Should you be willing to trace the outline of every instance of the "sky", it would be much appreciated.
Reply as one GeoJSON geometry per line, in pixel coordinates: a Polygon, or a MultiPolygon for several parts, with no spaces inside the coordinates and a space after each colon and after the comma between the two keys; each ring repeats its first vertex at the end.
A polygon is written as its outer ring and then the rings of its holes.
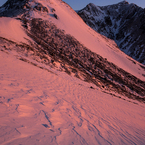
{"type": "MultiPolygon", "coordinates": [[[[74,10],[79,10],[85,7],[87,4],[92,3],[93,3],[98,6],[104,6],[118,3],[119,2],[124,1],[122,0],[62,0],[64,1],[70,5],[74,10]]],[[[126,0],[130,3],[133,3],[143,8],[145,8],[145,0],[126,0]]]]}
{"type": "MultiPolygon", "coordinates": [[[[102,6],[113,4],[123,1],[124,0],[62,0],[64,1],[70,5],[74,10],[79,10],[83,8],[88,4],[90,3],[94,3],[95,5],[102,6]]],[[[130,3],[133,3],[143,8],[145,8],[145,0],[126,0],[130,3]]],[[[8,0],[0,0],[0,6],[6,2],[8,0]]]]}

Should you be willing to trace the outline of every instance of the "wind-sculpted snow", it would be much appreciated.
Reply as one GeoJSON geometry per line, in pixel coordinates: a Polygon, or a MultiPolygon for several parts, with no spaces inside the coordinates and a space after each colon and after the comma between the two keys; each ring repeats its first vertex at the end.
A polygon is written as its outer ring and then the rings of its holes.
{"type": "Polygon", "coordinates": [[[112,144],[144,144],[145,140],[145,111],[144,104],[128,102],[104,93],[90,83],[86,83],[76,78],[70,76],[65,73],[56,71],[50,67],[46,66],[52,73],[17,59],[11,54],[7,54],[1,51],[0,54],[0,61],[4,63],[0,63],[0,110],[4,110],[0,112],[0,145],[10,144],[43,144],[56,145],[54,144],[65,145],[72,144],[83,145],[112,144]],[[92,85],[94,89],[90,88],[92,85]]]}
{"type": "Polygon", "coordinates": [[[123,1],[117,4],[106,6],[96,6],[92,3],[88,4],[85,8],[79,11],[78,12],[78,13],[85,23],[101,34],[111,39],[115,40],[115,41],[121,50],[130,56],[142,63],[145,64],[145,45],[144,41],[145,33],[144,34],[145,26],[144,22],[145,18],[145,13],[144,9],[134,4],[130,4],[125,1],[123,1]]]}
{"type": "Polygon", "coordinates": [[[60,0],[39,0],[25,1],[13,0],[11,4],[10,0],[0,10],[1,15],[3,8],[7,8],[5,16],[9,17],[11,10],[16,18],[0,18],[1,26],[4,31],[0,30],[0,111],[0,144],[3,145],[7,144],[11,145],[16,144],[55,145],[82,145],[115,144],[144,144],[145,140],[145,81],[145,67],[141,64],[126,55],[119,50],[114,42],[102,36],[91,29],[83,22],[71,8],[60,0]],[[15,11],[12,10],[13,5],[21,6],[15,11]],[[16,24],[13,29],[12,23],[16,24]],[[13,34],[19,33],[13,37],[13,34]]]}

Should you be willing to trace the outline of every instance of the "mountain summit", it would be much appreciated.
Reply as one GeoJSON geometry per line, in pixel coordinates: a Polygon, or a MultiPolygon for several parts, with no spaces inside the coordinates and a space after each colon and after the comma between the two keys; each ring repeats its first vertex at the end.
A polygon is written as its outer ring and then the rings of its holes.
{"type": "Polygon", "coordinates": [[[96,6],[93,4],[89,4],[83,9],[79,11],[78,12],[78,13],[85,23],[94,29],[94,30],[107,37],[114,40],[117,44],[121,50],[133,58],[144,64],[145,64],[145,45],[144,41],[145,33],[145,23],[144,25],[145,17],[145,10],[142,8],[134,4],[130,4],[126,1],[123,1],[117,4],[106,6],[96,6]]]}

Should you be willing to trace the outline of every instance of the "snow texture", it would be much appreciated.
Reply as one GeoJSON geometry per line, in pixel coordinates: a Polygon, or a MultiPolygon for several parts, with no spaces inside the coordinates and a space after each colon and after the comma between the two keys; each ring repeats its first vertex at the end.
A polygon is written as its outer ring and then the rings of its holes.
{"type": "Polygon", "coordinates": [[[13,55],[0,52],[0,61],[2,62],[0,65],[0,110],[2,110],[0,113],[0,145],[10,144],[48,144],[53,145],[58,144],[62,144],[66,145],[71,144],[83,145],[87,144],[91,145],[104,144],[144,144],[145,140],[145,105],[141,103],[138,103],[122,100],[102,92],[99,88],[90,89],[91,83],[86,83],[68,75],[49,68],[50,72],[27,63],[16,59],[13,55]]]}
{"type": "Polygon", "coordinates": [[[145,82],[145,67],[119,50],[115,42],[99,34],[85,24],[79,16],[67,4],[60,0],[24,0],[22,1],[16,0],[9,1],[4,5],[5,9],[0,7],[0,14],[7,17],[0,17],[0,23],[3,29],[0,29],[0,111],[0,145],[24,144],[39,145],[70,145],[77,144],[75,145],[124,144],[138,144],[143,145],[145,141],[145,82]]]}

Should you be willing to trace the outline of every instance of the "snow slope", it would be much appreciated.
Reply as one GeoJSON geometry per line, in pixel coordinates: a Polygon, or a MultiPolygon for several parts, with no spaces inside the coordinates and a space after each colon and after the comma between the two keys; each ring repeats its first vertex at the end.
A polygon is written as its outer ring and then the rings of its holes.
{"type": "MultiPolygon", "coordinates": [[[[96,32],[84,23],[83,21],[72,8],[62,1],[60,0],[36,0],[28,3],[32,6],[30,7],[33,8],[36,6],[36,2],[41,4],[48,9],[48,13],[31,10],[30,10],[28,19],[37,18],[41,18],[44,20],[48,20],[53,23],[59,28],[65,31],[67,33],[65,34],[70,34],[73,36],[81,43],[86,47],[92,51],[100,55],[104,58],[108,58],[106,59],[110,62],[112,62],[121,68],[135,76],[144,81],[145,79],[144,74],[145,76],[145,72],[138,62],[129,57],[121,51],[120,51],[115,42],[103,36],[96,32]],[[57,20],[54,16],[54,12],[58,17],[58,19],[57,20]]],[[[2,29],[0,35],[3,37],[10,39],[20,41],[27,43],[25,39],[23,38],[27,38],[30,39],[30,38],[26,36],[20,25],[20,24],[19,20],[13,20],[10,18],[0,18],[1,26],[2,24],[2,29]]]]}
{"type": "MultiPolygon", "coordinates": [[[[115,144],[144,144],[145,140],[145,104],[138,101],[129,99],[114,92],[108,92],[91,83],[88,83],[70,75],[65,72],[57,71],[56,67],[62,69],[61,65],[65,65],[65,63],[55,62],[56,68],[51,67],[54,61],[48,52],[44,55],[45,52],[42,46],[35,43],[31,40],[32,45],[18,45],[18,43],[29,43],[25,38],[29,39],[21,25],[20,21],[13,18],[0,18],[1,25],[4,30],[0,29],[0,37],[3,37],[7,39],[1,38],[0,53],[0,110],[2,110],[0,113],[0,144],[3,145],[19,144],[52,145],[68,145],[75,144],[80,145],[115,144]],[[15,41],[16,43],[9,41],[11,40],[15,41]],[[112,96],[106,93],[112,93],[112,96]]],[[[126,70],[140,79],[145,81],[144,72],[145,72],[138,62],[133,63],[134,60],[128,57],[117,48],[114,42],[102,36],[94,31],[85,24],[72,9],[60,0],[40,0],[38,1],[48,8],[49,13],[30,10],[28,20],[35,18],[40,18],[48,20],[57,25],[58,28],[65,30],[65,33],[72,35],[89,49],[99,54],[120,67],[126,70]],[[58,16],[58,20],[54,16],[54,12],[58,16]]],[[[31,3],[32,8],[36,6],[33,0],[31,3]]],[[[28,30],[31,28],[28,25],[28,30]]]]}
{"type": "Polygon", "coordinates": [[[99,90],[96,86],[95,89],[90,88],[92,84],[84,82],[76,78],[70,76],[65,73],[57,71],[47,66],[50,72],[19,60],[11,54],[0,51],[0,76],[0,111],[0,134],[0,144],[3,145],[10,144],[8,145],[16,144],[47,145],[45,144],[54,145],[68,145],[75,144],[80,145],[115,144],[136,144],[143,145],[145,141],[145,104],[133,102],[123,100],[104,93],[99,90]]]}
{"type": "Polygon", "coordinates": [[[22,42],[27,43],[27,40],[25,39],[30,39],[26,34],[23,29],[21,22],[13,18],[6,17],[2,17],[1,19],[0,17],[0,36],[14,41],[17,42],[22,42]]]}
{"type": "MultiPolygon", "coordinates": [[[[128,61],[128,59],[129,59],[133,60],[120,50],[119,49],[114,41],[111,40],[101,35],[93,30],[83,22],[81,18],[77,15],[75,11],[74,11],[68,6],[66,6],[66,4],[59,0],[53,0],[53,2],[49,5],[57,11],[55,13],[57,14],[59,18],[58,20],[52,17],[50,17],[50,20],[58,26],[58,28],[65,30],[65,32],[72,35],[73,36],[85,46],[92,51],[100,55],[105,58],[107,58],[108,61],[112,62],[121,68],[132,74],[142,80],[145,80],[145,77],[142,76],[143,73],[144,75],[144,71],[140,66],[138,62],[135,63],[137,64],[132,63],[132,61],[128,61]]],[[[44,0],[43,1],[43,5],[47,7],[48,1],[46,0],[46,4],[44,0]]]]}

